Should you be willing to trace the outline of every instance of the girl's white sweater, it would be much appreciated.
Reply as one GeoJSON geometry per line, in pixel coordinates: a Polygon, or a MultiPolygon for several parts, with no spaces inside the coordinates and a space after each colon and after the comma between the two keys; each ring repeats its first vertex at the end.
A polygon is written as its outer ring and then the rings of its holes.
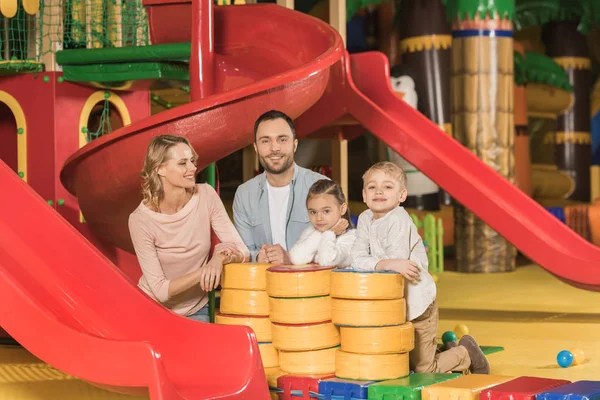
{"type": "Polygon", "coordinates": [[[289,253],[291,262],[296,265],[315,262],[322,266],[335,266],[343,268],[351,266],[352,262],[351,249],[355,239],[356,229],[350,229],[338,237],[333,231],[318,232],[312,225],[304,230],[300,237],[289,253]]]}

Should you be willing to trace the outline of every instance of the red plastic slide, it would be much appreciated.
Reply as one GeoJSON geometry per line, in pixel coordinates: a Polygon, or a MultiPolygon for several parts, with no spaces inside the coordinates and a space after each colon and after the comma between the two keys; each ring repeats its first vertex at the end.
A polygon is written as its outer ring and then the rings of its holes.
{"type": "Polygon", "coordinates": [[[347,111],[366,128],[409,161],[457,200],[476,214],[506,238],[527,256],[556,276],[576,286],[592,290],[600,290],[600,249],[586,241],[511,183],[482,162],[462,145],[445,133],[420,113],[414,110],[394,94],[389,83],[389,65],[386,57],[380,53],[364,53],[351,56],[345,95],[347,111]]]}
{"type": "Polygon", "coordinates": [[[249,328],[241,326],[227,326],[201,323],[175,315],[148,297],[136,287],[71,225],[67,222],[11,170],[0,161],[0,243],[0,322],[9,334],[36,356],[65,372],[104,387],[129,393],[149,393],[152,399],[219,399],[224,398],[269,399],[268,389],[254,332],[249,328]]]}
{"type": "MultiPolygon", "coordinates": [[[[229,398],[257,400],[270,398],[255,336],[250,328],[199,323],[173,314],[146,296],[93,246],[4,164],[0,163],[0,323],[9,334],[40,359],[72,375],[110,389],[136,393],[148,391],[152,399],[220,399],[229,398]]],[[[94,141],[68,160],[62,172],[63,183],[77,196],[89,226],[102,237],[126,249],[131,249],[126,217],[139,204],[140,172],[148,143],[154,135],[166,133],[186,135],[199,152],[201,167],[253,142],[253,124],[259,113],[279,107],[295,118],[312,106],[326,90],[330,67],[343,57],[343,44],[335,29],[317,19],[274,5],[245,6],[218,7],[215,11],[215,95],[159,114],[94,141]],[[295,39],[290,41],[285,31],[295,31],[295,39]]],[[[171,2],[176,8],[166,14],[183,21],[190,16],[189,3],[171,2]]],[[[166,33],[173,35],[179,31],[172,25],[166,33]]],[[[188,40],[190,30],[182,21],[183,28],[188,40]]]]}

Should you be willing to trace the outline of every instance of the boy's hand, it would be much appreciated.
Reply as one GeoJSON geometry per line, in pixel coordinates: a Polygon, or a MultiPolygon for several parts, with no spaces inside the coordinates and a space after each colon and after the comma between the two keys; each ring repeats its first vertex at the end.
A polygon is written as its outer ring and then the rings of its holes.
{"type": "Polygon", "coordinates": [[[330,230],[332,231],[338,236],[342,235],[345,232],[349,225],[348,221],[344,218],[340,218],[330,230]]]}
{"type": "Polygon", "coordinates": [[[412,282],[420,281],[420,272],[417,264],[410,260],[402,259],[404,260],[396,259],[391,260],[382,260],[377,264],[376,269],[394,271],[401,274],[408,280],[412,282]]]}

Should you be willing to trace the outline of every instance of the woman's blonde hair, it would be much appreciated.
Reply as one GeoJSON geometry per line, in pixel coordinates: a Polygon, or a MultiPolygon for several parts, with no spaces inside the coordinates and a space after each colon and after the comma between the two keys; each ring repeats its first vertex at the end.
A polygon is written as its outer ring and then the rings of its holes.
{"type": "MultiPolygon", "coordinates": [[[[143,180],[142,185],[142,192],[144,204],[158,211],[160,202],[164,197],[164,190],[161,179],[158,174],[158,168],[169,160],[168,153],[170,149],[180,143],[188,145],[192,152],[194,159],[194,164],[196,165],[198,155],[187,139],[183,137],[171,135],[162,135],[153,138],[148,147],[143,169],[140,174],[143,180]]],[[[186,189],[189,194],[193,194],[197,191],[197,187],[186,189]]]]}

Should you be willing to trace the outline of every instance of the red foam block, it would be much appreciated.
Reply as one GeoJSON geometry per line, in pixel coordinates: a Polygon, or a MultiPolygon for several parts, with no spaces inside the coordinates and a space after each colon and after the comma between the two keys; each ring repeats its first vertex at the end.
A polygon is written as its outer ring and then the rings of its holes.
{"type": "Polygon", "coordinates": [[[561,380],[533,377],[520,377],[515,379],[482,391],[480,395],[480,400],[535,400],[535,396],[540,393],[545,391],[571,383],[569,380],[561,380]]]}
{"type": "Polygon", "coordinates": [[[295,400],[299,399],[306,400],[314,399],[319,391],[319,383],[321,380],[335,378],[335,374],[330,374],[326,375],[302,376],[286,375],[280,376],[277,381],[278,387],[283,390],[283,393],[279,393],[279,400],[295,400]],[[294,396],[292,398],[292,392],[294,392],[294,396]],[[311,398],[311,391],[313,395],[311,398]]]}

